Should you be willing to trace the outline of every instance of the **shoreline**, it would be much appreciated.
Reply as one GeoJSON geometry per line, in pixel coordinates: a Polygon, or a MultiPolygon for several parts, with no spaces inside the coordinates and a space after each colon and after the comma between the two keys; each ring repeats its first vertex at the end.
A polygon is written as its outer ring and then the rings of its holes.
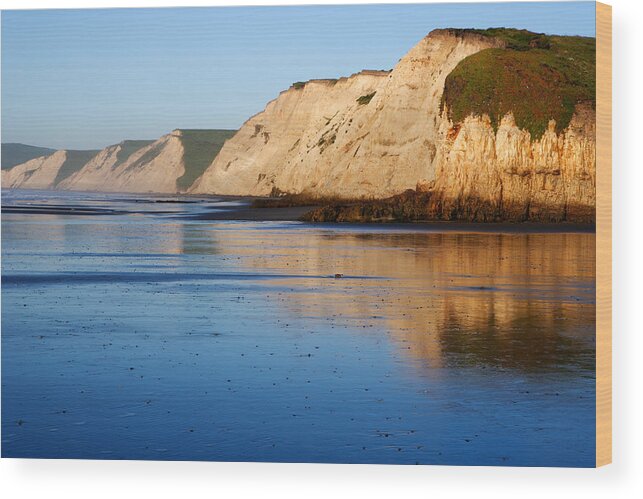
{"type": "Polygon", "coordinates": [[[303,215],[318,207],[314,206],[282,207],[261,208],[252,206],[248,203],[193,215],[181,216],[181,219],[211,221],[244,221],[267,222],[299,222],[303,225],[315,227],[376,228],[397,230],[408,229],[424,231],[483,233],[595,233],[595,224],[586,224],[565,222],[555,223],[529,222],[475,222],[447,221],[387,222],[314,222],[300,220],[303,215]]]}
{"type": "Polygon", "coordinates": [[[221,198],[239,203],[239,205],[222,207],[215,210],[182,217],[189,220],[224,221],[288,222],[300,222],[304,225],[318,227],[346,227],[400,229],[409,229],[425,231],[484,233],[595,233],[596,224],[568,222],[547,223],[541,222],[477,222],[455,221],[411,221],[407,222],[393,221],[356,222],[316,221],[301,220],[303,216],[324,205],[263,207],[252,206],[255,200],[265,198],[247,197],[236,197],[230,196],[221,198]]]}
{"type": "MultiPolygon", "coordinates": [[[[550,223],[536,222],[477,222],[455,221],[417,221],[409,222],[387,221],[365,222],[316,222],[301,220],[306,214],[320,207],[319,205],[293,206],[256,206],[252,203],[261,198],[246,196],[224,196],[208,195],[200,196],[179,194],[175,195],[162,194],[98,193],[94,192],[74,191],[75,197],[66,203],[63,197],[69,191],[46,191],[41,191],[44,198],[51,192],[51,202],[41,200],[37,201],[19,200],[15,203],[2,205],[2,214],[21,214],[71,216],[97,216],[138,214],[161,215],[171,215],[186,221],[235,221],[258,222],[298,222],[307,227],[332,227],[369,229],[477,233],[595,233],[596,228],[595,224],[565,222],[550,223]],[[142,205],[147,204],[153,205],[166,204],[175,207],[185,206],[198,209],[194,211],[129,209],[116,204],[126,202],[142,205]],[[106,207],[105,203],[114,202],[114,207],[106,207]],[[83,194],[87,196],[86,200],[77,198],[83,194]],[[92,196],[100,196],[100,199],[92,199],[92,196]]],[[[34,194],[39,191],[31,190],[34,194]]]]}

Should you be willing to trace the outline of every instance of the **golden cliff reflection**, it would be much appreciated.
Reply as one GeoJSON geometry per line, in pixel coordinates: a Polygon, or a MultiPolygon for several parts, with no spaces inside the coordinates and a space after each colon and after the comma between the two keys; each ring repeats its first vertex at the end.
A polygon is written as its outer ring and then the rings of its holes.
{"type": "Polygon", "coordinates": [[[579,369],[592,372],[594,364],[595,284],[595,235],[580,233],[554,234],[528,234],[351,232],[344,230],[293,230],[227,232],[216,240],[222,251],[240,255],[247,266],[267,272],[291,275],[277,283],[285,289],[278,302],[295,315],[330,320],[336,328],[344,327],[368,333],[385,330],[396,346],[412,359],[429,367],[456,365],[515,369],[525,372],[554,370],[558,372],[579,369]],[[345,274],[340,280],[331,277],[336,273],[345,274]]]}

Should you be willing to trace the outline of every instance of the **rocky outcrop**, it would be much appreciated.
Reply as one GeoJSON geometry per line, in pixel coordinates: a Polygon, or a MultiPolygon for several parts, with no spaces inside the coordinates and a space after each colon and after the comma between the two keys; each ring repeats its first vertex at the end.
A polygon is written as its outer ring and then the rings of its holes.
{"type": "Polygon", "coordinates": [[[436,156],[436,171],[434,180],[419,179],[415,189],[383,200],[362,202],[334,203],[311,211],[306,217],[310,221],[334,221],[351,222],[457,220],[485,222],[521,221],[592,223],[595,219],[595,113],[591,106],[579,106],[568,127],[561,134],[556,133],[553,120],[541,138],[533,140],[528,132],[517,127],[511,114],[505,115],[495,133],[488,117],[468,117],[461,123],[453,124],[444,113],[442,118],[440,147],[436,156]]]}
{"type": "Polygon", "coordinates": [[[323,180],[329,173],[320,163],[324,158],[334,152],[347,134],[363,127],[359,122],[361,114],[368,113],[368,106],[358,102],[359,98],[376,93],[389,76],[388,72],[367,71],[339,80],[315,80],[294,85],[266,106],[265,110],[247,121],[233,138],[226,144],[212,164],[190,190],[195,193],[208,193],[250,195],[267,195],[273,192],[298,192],[313,188],[310,181],[323,180]],[[317,171],[317,177],[313,177],[313,170],[317,171]]]}
{"type": "Polygon", "coordinates": [[[293,86],[269,104],[264,111],[248,120],[192,188],[190,192],[247,195],[299,195],[306,199],[343,198],[354,202],[327,206],[310,215],[310,220],[455,220],[488,221],[510,220],[565,221],[593,221],[595,200],[595,113],[591,103],[579,103],[569,124],[558,132],[554,120],[540,137],[517,126],[510,112],[493,124],[488,115],[471,114],[459,122],[452,122],[442,100],[446,78],[461,62],[485,49],[503,49],[507,41],[466,31],[436,30],[414,47],[390,73],[362,73],[337,81],[314,81],[293,86]],[[369,200],[392,198],[387,202],[369,200]]]}
{"type": "Polygon", "coordinates": [[[440,118],[440,102],[446,77],[462,59],[486,48],[503,46],[501,42],[492,38],[475,35],[459,36],[448,30],[437,30],[427,36],[407,54],[391,72],[364,72],[337,81],[321,80],[293,86],[267,105],[266,109],[246,122],[234,138],[230,140],[191,191],[204,193],[267,195],[271,193],[313,193],[318,196],[383,197],[414,187],[419,178],[433,178],[440,118]]]}
{"type": "Polygon", "coordinates": [[[595,190],[595,111],[588,105],[579,105],[567,128],[557,135],[553,119],[542,137],[534,138],[526,131],[517,127],[511,114],[504,116],[495,134],[488,117],[468,117],[462,123],[452,124],[444,114],[440,134],[440,149],[437,155],[435,180],[429,191],[434,193],[427,211],[429,218],[476,220],[482,221],[497,220],[530,220],[548,222],[570,221],[589,222],[594,220],[595,190]]]}

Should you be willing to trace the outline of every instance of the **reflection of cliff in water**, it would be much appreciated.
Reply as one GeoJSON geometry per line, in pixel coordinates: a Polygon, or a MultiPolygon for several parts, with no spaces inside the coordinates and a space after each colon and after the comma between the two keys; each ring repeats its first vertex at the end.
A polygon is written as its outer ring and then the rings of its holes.
{"type": "MultiPolygon", "coordinates": [[[[261,247],[246,245],[243,257],[250,266],[293,275],[310,275],[311,279],[296,277],[280,282],[284,290],[279,302],[295,315],[331,319],[336,328],[344,327],[370,334],[374,331],[386,330],[396,346],[410,357],[430,367],[458,365],[515,369],[524,372],[594,370],[595,292],[595,234],[505,234],[365,233],[300,231],[295,238],[278,231],[270,234],[247,231],[241,238],[261,237],[261,247]],[[319,279],[319,275],[331,275],[336,272],[344,273],[343,279],[319,279]]],[[[240,248],[243,241],[225,241],[240,248]]]]}
{"type": "MultiPolygon", "coordinates": [[[[434,327],[437,338],[433,339],[430,328],[423,334],[410,330],[402,337],[412,345],[411,354],[419,358],[431,359],[431,348],[438,348],[444,364],[462,366],[491,366],[528,372],[552,370],[559,371],[578,369],[593,371],[594,365],[593,319],[594,315],[593,306],[584,305],[567,307],[516,300],[510,313],[497,313],[492,303],[465,297],[452,300],[446,299],[442,316],[438,318],[434,327]]],[[[490,300],[504,301],[506,297],[494,295],[490,300]]]]}

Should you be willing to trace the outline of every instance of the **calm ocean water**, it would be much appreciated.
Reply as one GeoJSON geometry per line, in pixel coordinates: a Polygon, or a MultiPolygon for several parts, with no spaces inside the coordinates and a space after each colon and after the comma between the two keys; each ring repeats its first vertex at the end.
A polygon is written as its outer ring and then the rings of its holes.
{"type": "Polygon", "coordinates": [[[15,208],[2,213],[2,457],[501,465],[534,466],[594,466],[595,237],[592,233],[459,233],[409,226],[308,225],[296,222],[197,221],[184,216],[231,203],[212,199],[196,203],[159,203],[160,198],[97,194],[3,191],[2,205],[15,208]],[[83,215],[65,214],[71,205],[83,215]]]}

